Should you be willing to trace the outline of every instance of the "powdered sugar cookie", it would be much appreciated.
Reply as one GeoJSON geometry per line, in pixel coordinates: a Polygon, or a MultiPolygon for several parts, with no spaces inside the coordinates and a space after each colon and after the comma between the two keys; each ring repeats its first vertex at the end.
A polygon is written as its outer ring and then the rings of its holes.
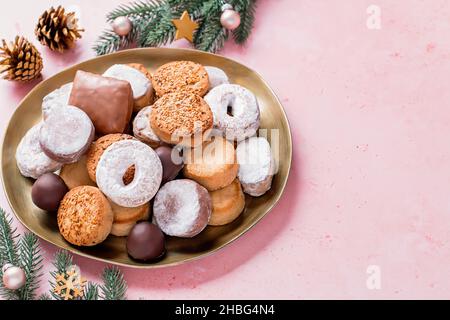
{"type": "Polygon", "coordinates": [[[95,130],[91,120],[86,113],[77,107],[67,106],[65,108],[53,111],[44,122],[40,130],[39,142],[46,155],[56,161],[63,163],[72,163],[77,161],[88,149],[94,137],[95,130]]]}
{"type": "Polygon", "coordinates": [[[112,66],[104,72],[103,76],[108,77],[115,78],[120,80],[124,80],[130,83],[132,89],[134,102],[134,111],[136,112],[151,103],[153,96],[153,89],[151,81],[146,74],[149,72],[142,72],[137,68],[143,68],[146,70],[144,66],[140,65],[133,64],[133,66],[120,64],[117,64],[112,66]]]}
{"type": "Polygon", "coordinates": [[[209,90],[210,90],[222,84],[229,84],[230,82],[228,77],[225,72],[221,69],[216,67],[210,66],[205,66],[205,68],[208,74],[209,82],[209,90]]]}
{"type": "MultiPolygon", "coordinates": [[[[96,182],[96,171],[97,165],[102,155],[107,148],[115,142],[123,140],[134,139],[131,135],[123,134],[117,133],[119,134],[109,134],[101,137],[92,143],[87,153],[87,157],[86,161],[87,171],[89,176],[92,181],[96,182]]],[[[129,175],[132,179],[125,179],[126,184],[130,183],[134,177],[134,166],[133,169],[129,169],[124,177],[129,175]]]]}
{"type": "Polygon", "coordinates": [[[150,121],[150,117],[152,109],[151,105],[142,109],[136,116],[133,122],[133,132],[135,137],[143,142],[148,144],[154,148],[158,147],[161,143],[161,141],[157,135],[156,135],[151,127],[150,121]]]}
{"type": "Polygon", "coordinates": [[[212,89],[205,97],[205,101],[209,104],[214,116],[214,127],[220,131],[229,140],[237,140],[238,142],[255,135],[260,125],[260,110],[255,96],[247,89],[241,86],[233,84],[222,84],[212,89]]]}
{"type": "Polygon", "coordinates": [[[238,176],[244,190],[244,192],[252,196],[260,196],[270,189],[274,172],[275,164],[268,141],[262,137],[253,137],[239,143],[236,150],[237,160],[239,165],[238,176]]]}
{"type": "Polygon", "coordinates": [[[47,95],[43,98],[42,107],[42,113],[44,120],[47,118],[52,110],[57,110],[67,106],[72,88],[73,86],[73,82],[66,84],[55,90],[47,95]]]}
{"type": "Polygon", "coordinates": [[[160,159],[153,149],[147,145],[139,141],[133,140],[123,140],[114,143],[105,150],[98,163],[96,171],[96,180],[100,189],[110,200],[119,205],[125,207],[137,207],[142,205],[151,200],[158,190],[162,179],[162,167],[160,159]],[[123,177],[127,170],[134,165],[135,167],[135,172],[133,181],[127,185],[123,182],[123,177]]]}
{"type": "Polygon", "coordinates": [[[16,159],[17,165],[21,174],[26,177],[30,177],[36,179],[46,173],[58,171],[62,166],[62,164],[50,158],[45,154],[40,145],[39,140],[40,131],[42,126],[42,121],[29,130],[22,139],[17,148],[16,153],[16,159]]]}
{"type": "Polygon", "coordinates": [[[193,237],[202,231],[208,223],[211,215],[211,199],[206,189],[194,181],[186,179],[181,179],[168,182],[160,189],[155,198],[153,206],[153,215],[154,221],[161,229],[165,234],[173,236],[190,238],[193,237]]]}

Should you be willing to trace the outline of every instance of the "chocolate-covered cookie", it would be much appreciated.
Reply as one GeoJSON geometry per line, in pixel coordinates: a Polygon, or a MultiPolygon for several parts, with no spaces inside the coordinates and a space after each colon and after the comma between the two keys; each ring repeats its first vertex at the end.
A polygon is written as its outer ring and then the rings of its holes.
{"type": "Polygon", "coordinates": [[[79,70],[76,74],[68,104],[78,107],[87,113],[91,119],[95,127],[96,132],[102,135],[113,133],[123,133],[125,130],[131,118],[133,107],[133,94],[130,84],[126,81],[110,78],[79,70]]]}
{"type": "MultiPolygon", "coordinates": [[[[167,146],[161,146],[157,148],[156,147],[155,151],[158,155],[161,161],[163,168],[163,173],[162,184],[163,184],[174,179],[182,169],[184,165],[181,158],[179,159],[181,163],[175,163],[172,159],[172,155],[173,149],[167,146]]],[[[177,162],[179,161],[174,161],[177,162]]]]}
{"type": "Polygon", "coordinates": [[[56,211],[59,206],[61,201],[69,190],[62,178],[57,175],[53,173],[46,173],[38,178],[34,184],[31,191],[32,199],[33,203],[38,207],[43,210],[50,211],[56,211]]]}
{"type": "Polygon", "coordinates": [[[133,259],[145,261],[150,261],[155,260],[160,258],[164,255],[165,251],[165,244],[164,235],[160,229],[155,225],[149,222],[144,221],[139,223],[134,226],[128,236],[127,241],[127,249],[128,253],[133,259]]]}

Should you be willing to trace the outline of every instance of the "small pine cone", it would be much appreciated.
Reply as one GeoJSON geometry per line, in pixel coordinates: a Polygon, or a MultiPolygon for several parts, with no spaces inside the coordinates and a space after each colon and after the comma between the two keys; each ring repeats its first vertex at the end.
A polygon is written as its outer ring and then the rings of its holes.
{"type": "Polygon", "coordinates": [[[75,12],[66,13],[64,7],[59,6],[55,9],[52,7],[43,13],[40,17],[37,25],[35,29],[35,35],[42,45],[48,46],[52,50],[62,52],[73,47],[76,41],[81,38],[81,33],[84,29],[78,29],[78,20],[75,16],[75,12]]]}
{"type": "Polygon", "coordinates": [[[2,75],[3,79],[17,81],[28,81],[36,78],[40,75],[43,68],[43,64],[41,55],[34,45],[25,38],[23,37],[16,36],[15,41],[8,43],[4,40],[2,40],[2,45],[0,48],[0,75],[2,75]]]}

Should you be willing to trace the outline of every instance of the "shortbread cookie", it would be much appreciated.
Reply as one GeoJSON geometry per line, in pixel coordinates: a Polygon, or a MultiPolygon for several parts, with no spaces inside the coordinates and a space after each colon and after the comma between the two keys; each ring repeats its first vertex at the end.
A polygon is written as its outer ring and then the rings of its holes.
{"type": "Polygon", "coordinates": [[[98,134],[103,135],[114,133],[123,133],[126,129],[131,118],[134,104],[131,85],[126,81],[102,76],[79,70],[76,74],[68,104],[78,107],[87,113],[93,123],[98,134]]]}
{"type": "Polygon", "coordinates": [[[211,218],[208,225],[218,226],[223,225],[230,223],[236,219],[242,212],[245,206],[245,197],[242,191],[240,182],[236,178],[232,183],[224,188],[211,192],[210,193],[211,198],[212,202],[212,211],[211,218]]]}
{"type": "Polygon", "coordinates": [[[197,63],[190,61],[173,61],[175,62],[170,62],[163,65],[157,69],[152,78],[152,83],[157,95],[160,97],[166,94],[176,92],[180,92],[193,93],[202,96],[204,96],[208,90],[209,84],[208,74],[203,66],[197,63]]]}
{"type": "Polygon", "coordinates": [[[157,135],[156,135],[151,127],[150,121],[150,117],[152,109],[151,105],[141,109],[134,119],[133,124],[133,133],[136,138],[143,142],[148,144],[154,148],[158,147],[161,143],[161,141],[157,135]]]}
{"type": "Polygon", "coordinates": [[[66,84],[55,90],[50,93],[43,98],[42,107],[42,113],[44,120],[46,119],[53,110],[57,110],[67,106],[72,88],[73,82],[66,84]]]}
{"type": "Polygon", "coordinates": [[[233,144],[219,136],[215,136],[212,141],[203,145],[202,148],[190,149],[185,150],[185,164],[183,172],[185,177],[192,179],[199,183],[210,191],[218,190],[230,184],[236,177],[238,170],[238,165],[236,162],[236,156],[233,144]]]}
{"type": "Polygon", "coordinates": [[[260,125],[260,110],[256,99],[252,92],[241,86],[233,84],[223,84],[214,88],[205,96],[205,100],[209,105],[214,115],[214,127],[220,131],[228,140],[237,140],[238,142],[255,135],[260,125]]]}
{"type": "Polygon", "coordinates": [[[110,200],[119,205],[125,207],[137,207],[142,205],[151,200],[158,190],[162,179],[162,167],[160,159],[153,149],[147,145],[137,140],[123,140],[114,143],[105,150],[98,163],[96,171],[96,178],[97,184],[100,189],[110,200]],[[135,166],[135,172],[133,181],[127,185],[123,182],[123,177],[126,171],[133,165],[135,166]]]}
{"type": "Polygon", "coordinates": [[[112,202],[110,202],[114,215],[114,219],[112,227],[111,234],[117,236],[127,236],[135,224],[140,221],[144,220],[148,220],[150,213],[150,204],[148,203],[138,207],[132,208],[122,207],[112,202]]]}
{"type": "Polygon", "coordinates": [[[239,143],[236,150],[237,160],[239,166],[238,177],[242,185],[244,192],[252,196],[261,196],[270,189],[275,169],[275,162],[271,152],[270,146],[267,140],[262,137],[253,137],[239,143]]]}
{"type": "Polygon", "coordinates": [[[90,186],[82,186],[73,189],[67,193],[61,202],[57,216],[59,230],[62,236],[70,243],[79,246],[93,246],[102,242],[107,238],[111,230],[114,216],[110,205],[107,199],[97,188],[90,186]]]}
{"type": "Polygon", "coordinates": [[[224,71],[223,70],[216,67],[210,66],[205,66],[205,68],[208,74],[209,82],[209,90],[210,90],[222,84],[229,84],[230,82],[228,77],[224,71]]]}
{"type": "Polygon", "coordinates": [[[194,181],[185,179],[171,181],[167,183],[160,189],[155,198],[153,206],[153,217],[154,221],[161,229],[165,234],[178,237],[184,237],[188,238],[193,237],[201,232],[208,224],[211,214],[211,198],[206,189],[194,181]]]}
{"type": "Polygon", "coordinates": [[[41,148],[39,141],[40,130],[42,126],[42,121],[29,130],[22,139],[17,148],[16,153],[16,161],[20,172],[23,176],[36,179],[45,173],[54,172],[61,168],[62,164],[48,157],[41,148]]]}
{"type": "Polygon", "coordinates": [[[155,134],[163,141],[170,144],[179,144],[185,146],[196,146],[202,143],[208,137],[213,124],[213,115],[207,103],[198,95],[180,92],[166,94],[156,101],[152,107],[151,116],[151,126],[155,134]]]}
{"type": "MultiPolygon", "coordinates": [[[[107,148],[115,142],[123,140],[135,139],[131,136],[126,134],[109,134],[101,137],[92,143],[87,153],[87,161],[86,159],[87,170],[89,177],[92,181],[96,182],[96,171],[97,165],[102,155],[107,148]]],[[[128,176],[131,177],[131,180],[125,178],[125,183],[127,184],[133,180],[134,174],[134,169],[130,169],[127,173],[128,176]]]]}
{"type": "Polygon", "coordinates": [[[152,102],[153,98],[153,88],[151,82],[151,76],[149,79],[149,73],[143,65],[137,64],[130,65],[116,64],[107,69],[103,75],[106,77],[110,77],[129,82],[131,86],[133,94],[134,104],[134,111],[137,112],[144,107],[148,105],[152,102]]]}
{"type": "Polygon", "coordinates": [[[86,156],[84,155],[76,162],[71,164],[67,164],[62,167],[60,172],[60,176],[64,181],[70,190],[80,186],[97,186],[90,178],[88,174],[86,163],[86,156]]]}
{"type": "Polygon", "coordinates": [[[48,156],[56,161],[63,163],[71,163],[75,162],[86,152],[94,138],[95,132],[92,122],[86,113],[77,107],[67,106],[65,108],[53,111],[44,122],[40,130],[40,136],[39,141],[43,150],[48,156]]]}

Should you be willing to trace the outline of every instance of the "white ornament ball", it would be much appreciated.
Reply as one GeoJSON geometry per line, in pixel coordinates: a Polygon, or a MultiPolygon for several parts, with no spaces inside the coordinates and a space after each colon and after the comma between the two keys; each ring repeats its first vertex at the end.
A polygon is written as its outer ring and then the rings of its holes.
{"type": "Polygon", "coordinates": [[[240,16],[238,12],[231,9],[227,9],[222,12],[220,19],[221,25],[226,29],[231,31],[239,27],[241,21],[240,16]]]}
{"type": "Polygon", "coordinates": [[[26,281],[26,276],[24,271],[20,268],[15,266],[10,265],[6,265],[2,268],[5,269],[3,273],[3,283],[6,288],[11,290],[15,290],[19,289],[25,285],[26,281]]]}
{"type": "Polygon", "coordinates": [[[120,17],[115,18],[112,24],[113,31],[118,35],[121,36],[125,36],[129,34],[131,32],[132,28],[132,23],[130,19],[124,16],[120,16],[120,17]]]}

